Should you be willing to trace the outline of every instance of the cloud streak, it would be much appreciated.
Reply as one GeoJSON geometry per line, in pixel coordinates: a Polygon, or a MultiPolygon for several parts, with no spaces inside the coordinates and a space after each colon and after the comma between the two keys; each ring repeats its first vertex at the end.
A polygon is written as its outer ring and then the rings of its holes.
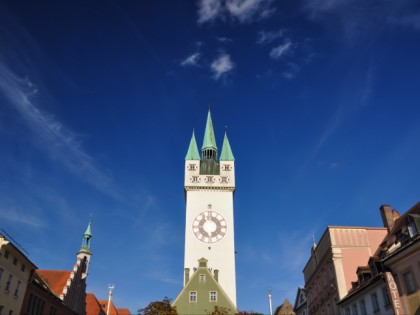
{"type": "Polygon", "coordinates": [[[189,56],[180,63],[180,65],[185,67],[186,66],[199,66],[199,60],[201,56],[202,55],[198,52],[196,52],[189,56]]]}
{"type": "Polygon", "coordinates": [[[40,220],[37,217],[28,215],[29,214],[22,215],[22,212],[16,210],[12,208],[2,208],[0,211],[0,219],[21,224],[32,227],[37,229],[45,227],[44,223],[40,220]]]}
{"type": "Polygon", "coordinates": [[[279,38],[280,38],[284,35],[284,31],[283,30],[273,31],[267,31],[261,30],[263,31],[259,31],[258,34],[256,43],[261,45],[266,44],[268,44],[279,38]]]}
{"type": "Polygon", "coordinates": [[[274,48],[270,51],[270,56],[271,58],[276,60],[280,59],[284,56],[290,53],[292,48],[292,44],[288,39],[286,42],[274,48]]]}
{"type": "Polygon", "coordinates": [[[37,144],[47,151],[50,158],[58,160],[62,163],[72,172],[100,191],[114,197],[119,197],[119,196],[110,178],[101,172],[94,164],[94,160],[82,148],[74,133],[66,127],[52,115],[44,112],[39,109],[33,100],[35,96],[38,92],[35,86],[30,80],[21,78],[0,61],[0,91],[5,97],[9,105],[13,107],[19,114],[31,130],[33,135],[37,141],[37,144]]]}

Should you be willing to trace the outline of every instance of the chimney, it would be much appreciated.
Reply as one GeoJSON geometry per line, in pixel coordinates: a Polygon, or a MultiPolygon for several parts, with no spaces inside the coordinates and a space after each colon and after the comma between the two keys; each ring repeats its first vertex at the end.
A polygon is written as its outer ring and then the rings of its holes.
{"type": "Polygon", "coordinates": [[[394,217],[390,205],[381,205],[380,210],[381,215],[384,227],[386,227],[389,233],[394,223],[394,217]]]}
{"type": "Polygon", "coordinates": [[[214,272],[214,277],[216,281],[217,282],[218,282],[218,278],[219,270],[215,269],[214,272]]]}
{"type": "Polygon", "coordinates": [[[189,273],[190,269],[189,268],[185,268],[184,271],[184,277],[185,281],[184,286],[188,283],[189,279],[189,273]]]}

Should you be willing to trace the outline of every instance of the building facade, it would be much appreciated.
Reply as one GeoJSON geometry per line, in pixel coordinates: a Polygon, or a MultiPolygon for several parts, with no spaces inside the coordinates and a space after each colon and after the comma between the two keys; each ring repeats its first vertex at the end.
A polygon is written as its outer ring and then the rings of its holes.
{"type": "Polygon", "coordinates": [[[419,287],[420,271],[420,203],[417,203],[402,216],[388,205],[381,205],[380,210],[384,225],[388,233],[377,249],[375,253],[369,260],[367,265],[359,266],[356,272],[357,278],[348,294],[339,302],[342,314],[350,315],[359,314],[420,314],[420,291],[419,287]]]}
{"type": "Polygon", "coordinates": [[[352,282],[357,280],[355,271],[358,266],[364,265],[373,254],[385,236],[388,231],[384,228],[351,227],[329,226],[322,236],[318,244],[313,246],[310,258],[303,270],[304,274],[307,304],[309,314],[339,314],[339,309],[337,303],[346,295],[352,286],[352,282]]]}
{"type": "Polygon", "coordinates": [[[31,276],[30,283],[26,291],[24,301],[21,309],[21,313],[30,315],[47,314],[73,314],[86,315],[86,281],[91,254],[90,247],[90,239],[92,238],[90,221],[84,234],[81,247],[77,255],[75,264],[72,270],[35,270],[31,276]]]}
{"type": "Polygon", "coordinates": [[[20,314],[20,312],[29,280],[36,267],[27,257],[23,251],[12,241],[11,237],[7,237],[5,232],[0,231],[0,314],[20,314]]]}
{"type": "MultiPolygon", "coordinates": [[[[235,261],[233,197],[235,189],[235,162],[227,136],[225,131],[222,149],[220,155],[216,144],[211,114],[209,108],[201,153],[199,153],[194,132],[193,133],[185,160],[185,179],[184,183],[186,206],[185,250],[184,261],[184,287],[188,286],[187,275],[194,274],[197,269],[197,261],[202,258],[207,260],[206,268],[219,272],[217,282],[236,309],[236,280],[235,261]]],[[[191,300],[191,306],[198,312],[196,305],[200,305],[202,300],[208,302],[208,295],[203,297],[197,296],[195,301],[191,300]]]]}
{"type": "Polygon", "coordinates": [[[296,314],[297,315],[307,315],[308,313],[307,306],[306,293],[306,289],[303,287],[299,287],[297,291],[296,297],[294,305],[294,311],[296,314]]]}
{"type": "MultiPolygon", "coordinates": [[[[388,225],[389,233],[386,239],[381,245],[380,250],[378,254],[380,258],[385,272],[392,305],[394,310],[398,310],[402,308],[406,314],[420,314],[420,202],[418,202],[402,216],[396,219],[388,225]],[[398,292],[399,298],[395,299],[395,293],[398,292]],[[393,288],[392,281],[397,284],[393,288]]],[[[385,213],[389,213],[390,207],[386,205],[385,213]]]]}

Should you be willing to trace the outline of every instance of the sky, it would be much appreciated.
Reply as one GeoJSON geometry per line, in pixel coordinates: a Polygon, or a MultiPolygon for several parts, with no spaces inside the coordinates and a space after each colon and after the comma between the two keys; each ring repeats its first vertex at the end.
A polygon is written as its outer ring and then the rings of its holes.
{"type": "Polygon", "coordinates": [[[92,221],[91,262],[86,291],[94,292],[98,299],[107,299],[108,284],[115,284],[113,299],[117,307],[128,307],[133,312],[167,296],[173,300],[182,289],[185,221],[184,180],[184,161],[193,129],[201,148],[208,109],[210,105],[217,144],[221,148],[225,126],[235,159],[236,190],[234,203],[237,289],[237,303],[240,310],[268,313],[267,290],[272,290],[274,308],[288,298],[293,304],[298,287],[304,284],[302,271],[309,257],[314,237],[317,242],[328,225],[382,227],[379,206],[388,203],[402,214],[419,200],[420,108],[420,2],[408,0],[311,0],[87,1],[22,1],[0,0],[0,224],[29,254],[29,258],[41,269],[67,270],[72,268],[90,217],[92,221]]]}

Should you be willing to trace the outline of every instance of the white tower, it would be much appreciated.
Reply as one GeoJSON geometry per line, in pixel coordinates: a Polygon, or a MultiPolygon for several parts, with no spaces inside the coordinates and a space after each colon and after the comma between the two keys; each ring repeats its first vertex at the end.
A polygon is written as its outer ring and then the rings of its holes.
{"type": "Polygon", "coordinates": [[[218,278],[219,283],[232,302],[236,307],[236,284],[235,261],[234,229],[233,197],[235,189],[235,178],[234,159],[227,136],[225,132],[221,154],[219,160],[211,116],[209,109],[202,149],[200,157],[195,138],[194,131],[192,136],[189,148],[185,160],[185,179],[184,183],[186,203],[186,219],[184,267],[193,270],[197,267],[197,260],[203,257],[207,259],[209,268],[219,271],[218,278]]]}

